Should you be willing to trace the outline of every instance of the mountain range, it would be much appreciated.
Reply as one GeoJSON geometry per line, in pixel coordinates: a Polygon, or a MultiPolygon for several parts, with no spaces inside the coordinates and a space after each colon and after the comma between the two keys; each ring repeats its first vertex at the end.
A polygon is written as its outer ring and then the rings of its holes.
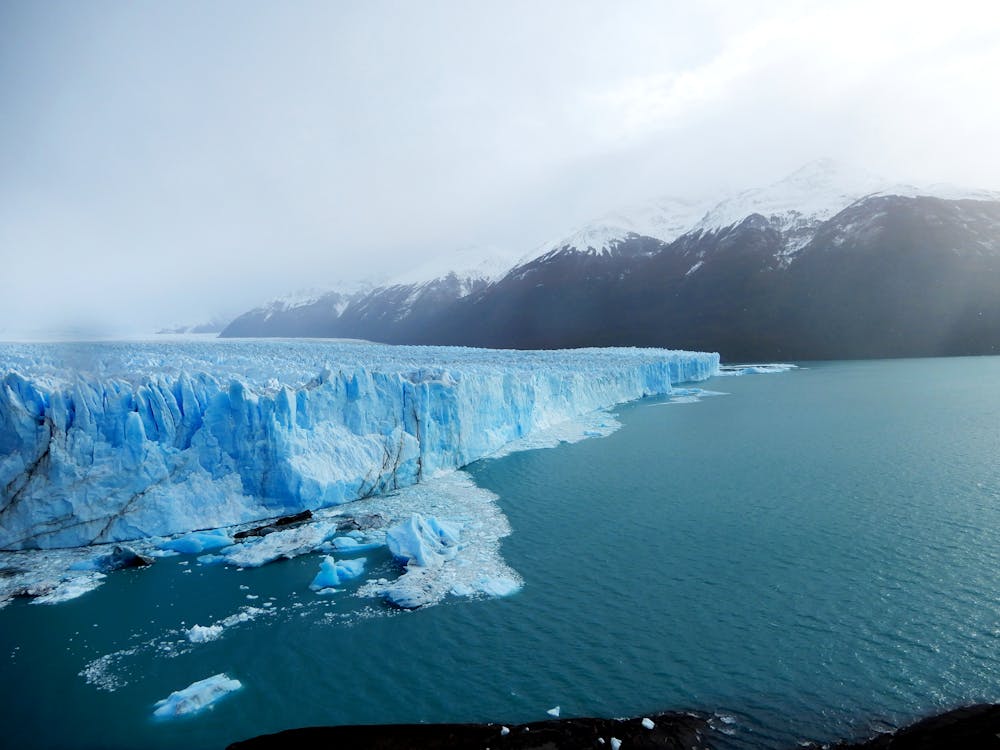
{"type": "Polygon", "coordinates": [[[892,183],[826,159],[809,164],[774,184],[707,201],[666,199],[608,215],[518,258],[512,254],[460,251],[389,282],[276,300],[239,316],[221,331],[222,337],[321,337],[358,338],[390,343],[445,344],[507,348],[558,348],[588,346],[655,346],[719,351],[725,360],[856,358],[1000,353],[1000,193],[938,185],[920,186],[892,183]]]}

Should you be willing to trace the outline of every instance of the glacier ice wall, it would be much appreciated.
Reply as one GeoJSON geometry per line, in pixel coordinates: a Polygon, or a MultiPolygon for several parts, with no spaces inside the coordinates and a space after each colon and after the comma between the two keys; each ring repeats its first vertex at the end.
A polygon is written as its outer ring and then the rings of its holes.
{"type": "Polygon", "coordinates": [[[228,341],[221,342],[0,345],[0,549],[51,548],[124,540],[216,527],[342,503],[391,490],[462,466],[494,452],[510,442],[582,414],[647,395],[669,393],[673,383],[703,380],[718,371],[718,354],[649,349],[592,349],[524,352],[440,347],[401,347],[321,341],[228,341]]]}

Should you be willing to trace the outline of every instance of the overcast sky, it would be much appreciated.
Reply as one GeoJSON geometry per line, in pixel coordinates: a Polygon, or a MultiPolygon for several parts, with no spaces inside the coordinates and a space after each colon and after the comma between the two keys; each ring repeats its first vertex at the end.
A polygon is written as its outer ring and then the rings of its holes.
{"type": "Polygon", "coordinates": [[[607,211],[653,196],[703,194],[770,183],[809,160],[830,155],[893,178],[1000,188],[1000,4],[993,2],[833,2],[580,2],[183,2],[65,2],[0,0],[0,338],[73,326],[95,333],[150,330],[173,322],[198,322],[218,312],[241,311],[289,290],[403,270],[427,255],[480,243],[521,252],[607,211]]]}

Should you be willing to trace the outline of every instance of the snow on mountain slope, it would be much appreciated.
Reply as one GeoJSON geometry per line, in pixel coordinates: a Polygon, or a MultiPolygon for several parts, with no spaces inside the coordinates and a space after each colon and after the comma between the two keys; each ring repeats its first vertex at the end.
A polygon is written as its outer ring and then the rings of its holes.
{"type": "Polygon", "coordinates": [[[752,214],[759,214],[770,220],[778,229],[791,230],[813,225],[827,219],[865,195],[885,191],[891,184],[882,178],[862,170],[849,167],[829,159],[821,159],[804,166],[785,178],[766,187],[746,190],[715,205],[693,228],[709,231],[725,228],[741,221],[752,214]]]}
{"type": "Polygon", "coordinates": [[[492,282],[501,279],[518,259],[518,255],[512,251],[494,247],[466,246],[426,260],[408,270],[389,279],[385,286],[422,284],[454,275],[458,280],[483,281],[492,282]]]}
{"type": "Polygon", "coordinates": [[[563,252],[574,251],[591,255],[597,255],[610,252],[634,232],[621,226],[595,223],[586,226],[558,240],[545,243],[534,252],[521,259],[519,265],[539,258],[552,257],[563,252]]]}
{"type": "Polygon", "coordinates": [[[0,345],[0,549],[61,547],[132,539],[228,525],[342,503],[414,483],[479,459],[518,439],[595,410],[651,394],[670,393],[673,383],[706,379],[718,370],[719,355],[649,349],[603,349],[522,352],[438,347],[402,347],[316,342],[215,341],[161,344],[0,345]]]}
{"type": "Polygon", "coordinates": [[[858,168],[829,159],[820,159],[804,166],[788,176],[766,187],[747,190],[718,203],[692,229],[711,232],[726,228],[743,221],[752,214],[763,215],[771,227],[783,233],[785,244],[778,260],[780,265],[787,265],[812,238],[818,225],[863,198],[879,195],[896,195],[904,197],[930,196],[950,200],[968,199],[981,200],[1000,200],[1000,192],[970,189],[948,184],[915,185],[895,182],[858,168]]]}
{"type": "MultiPolygon", "coordinates": [[[[457,300],[479,292],[511,275],[517,281],[537,264],[575,255],[613,257],[617,255],[653,256],[668,244],[699,232],[719,238],[718,248],[733,245],[721,233],[735,228],[753,214],[765,217],[743,229],[777,231],[779,238],[768,268],[786,269],[815,237],[820,224],[862,199],[879,195],[930,196],[946,199],[1000,200],[1000,193],[939,184],[924,186],[897,183],[829,159],[820,159],[769,185],[715,198],[661,198],[610,213],[524,254],[494,247],[466,246],[426,260],[380,284],[357,285],[278,299],[237,319],[224,336],[337,335],[396,340],[395,332],[372,327],[371,320],[419,327],[439,318],[457,300]],[[339,333],[331,334],[331,321],[337,321],[339,333]]],[[[687,267],[686,276],[704,275],[708,259],[714,252],[709,241],[687,267]]]]}
{"type": "Polygon", "coordinates": [[[688,232],[699,222],[718,200],[692,199],[683,199],[671,197],[664,197],[647,203],[611,213],[604,217],[603,221],[613,225],[617,225],[637,234],[656,238],[668,243],[688,232]]]}
{"type": "Polygon", "coordinates": [[[691,229],[713,204],[705,201],[677,199],[667,197],[612,212],[558,239],[546,242],[518,260],[519,266],[544,257],[551,257],[571,251],[592,255],[608,254],[614,251],[618,245],[633,237],[650,237],[669,243],[691,229]]]}

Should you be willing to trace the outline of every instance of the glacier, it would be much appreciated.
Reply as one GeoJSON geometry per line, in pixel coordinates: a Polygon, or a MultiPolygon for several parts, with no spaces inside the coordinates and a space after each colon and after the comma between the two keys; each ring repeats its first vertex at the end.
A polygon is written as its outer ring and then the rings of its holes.
{"type": "Polygon", "coordinates": [[[159,343],[0,344],[0,549],[45,549],[124,541],[225,527],[379,495],[448,472],[580,416],[648,395],[668,394],[676,383],[701,381],[719,372],[719,354],[647,349],[590,349],[547,351],[510,351],[440,347],[402,347],[350,342],[225,340],[159,343]]]}

